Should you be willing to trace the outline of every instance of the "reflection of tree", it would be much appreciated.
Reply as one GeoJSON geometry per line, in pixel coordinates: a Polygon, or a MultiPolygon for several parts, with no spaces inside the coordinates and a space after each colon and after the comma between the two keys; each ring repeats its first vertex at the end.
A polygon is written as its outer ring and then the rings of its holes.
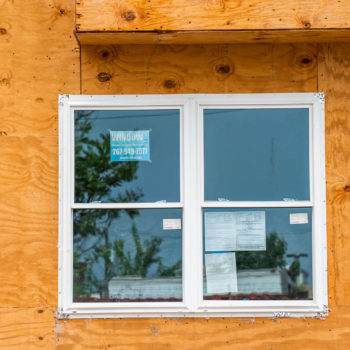
{"type": "Polygon", "coordinates": [[[130,251],[125,251],[125,240],[118,240],[113,243],[113,247],[116,258],[116,268],[115,275],[122,276],[135,276],[146,277],[150,267],[154,264],[158,265],[157,275],[164,276],[175,276],[179,274],[181,269],[181,260],[169,267],[165,267],[162,263],[161,258],[157,256],[160,251],[160,246],[162,242],[162,238],[158,237],[154,237],[150,240],[145,240],[141,242],[136,226],[133,223],[131,230],[134,246],[135,244],[135,253],[132,257],[130,251]]]}
{"type": "Polygon", "coordinates": [[[80,111],[75,121],[75,201],[81,203],[98,202],[104,199],[109,202],[136,202],[142,195],[141,189],[137,191],[131,190],[126,190],[122,193],[116,193],[111,191],[121,186],[123,182],[130,182],[137,178],[138,162],[110,162],[110,138],[109,133],[99,135],[97,139],[91,139],[88,135],[92,128],[91,121],[86,118],[90,112],[80,111]],[[113,192],[113,197],[110,196],[113,192]]]}
{"type": "MultiPolygon", "coordinates": [[[[165,267],[162,263],[161,258],[156,256],[160,252],[161,238],[155,237],[150,240],[141,241],[134,224],[131,233],[136,252],[134,257],[124,250],[124,240],[110,242],[109,229],[113,221],[119,218],[121,210],[85,209],[86,210],[74,210],[74,297],[84,295],[88,296],[95,292],[99,291],[103,297],[108,298],[108,283],[111,278],[117,275],[121,276],[134,275],[145,277],[152,264],[157,264],[157,274],[161,276],[175,276],[181,269],[181,261],[169,267],[165,267]],[[94,265],[95,270],[99,268],[98,279],[94,272],[94,265]],[[115,253],[116,262],[111,261],[115,253]]],[[[110,162],[110,133],[100,134],[95,140],[90,137],[92,126],[89,111],[79,111],[75,119],[75,202],[79,203],[106,202],[115,202],[120,203],[137,202],[143,195],[141,190],[132,190],[116,191],[126,182],[130,182],[137,178],[138,162],[110,162]]],[[[131,219],[138,214],[138,210],[124,210],[131,219]]]]}
{"type": "MultiPolygon", "coordinates": [[[[130,182],[137,178],[138,162],[110,162],[110,143],[109,134],[100,134],[95,140],[88,136],[93,126],[89,118],[91,111],[79,111],[75,119],[75,202],[82,203],[100,202],[103,200],[109,202],[136,202],[142,195],[142,191],[126,190],[120,193],[115,190],[125,182],[130,182]]],[[[111,245],[108,234],[109,228],[113,220],[119,217],[120,211],[116,210],[75,210],[74,216],[74,296],[82,293],[91,293],[96,287],[97,281],[93,274],[92,267],[99,259],[103,260],[104,272],[104,281],[111,277],[112,263],[110,259],[111,245]],[[86,247],[86,242],[92,241],[92,246],[86,247]]],[[[103,295],[108,295],[108,283],[104,282],[100,288],[103,295]]],[[[138,214],[137,210],[127,210],[127,214],[131,217],[138,214]]]]}
{"type": "Polygon", "coordinates": [[[286,262],[284,259],[284,255],[286,251],[287,247],[287,243],[282,239],[278,237],[277,233],[273,232],[266,239],[266,251],[252,251],[236,252],[236,257],[237,269],[257,269],[270,268],[285,267],[286,262]]]}
{"type": "Polygon", "coordinates": [[[305,292],[305,288],[302,284],[298,279],[303,274],[306,278],[308,274],[307,273],[306,271],[301,268],[300,259],[300,257],[307,257],[308,255],[304,253],[300,253],[302,254],[287,254],[287,257],[293,257],[294,259],[288,270],[288,276],[289,274],[291,280],[291,284],[290,289],[293,294],[297,294],[301,292],[305,292]]]}

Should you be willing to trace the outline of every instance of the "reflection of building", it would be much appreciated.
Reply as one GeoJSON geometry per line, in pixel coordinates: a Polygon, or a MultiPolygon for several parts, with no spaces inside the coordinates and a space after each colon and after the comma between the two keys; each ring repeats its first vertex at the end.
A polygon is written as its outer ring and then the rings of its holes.
{"type": "MultiPolygon", "coordinates": [[[[109,283],[109,297],[118,299],[157,298],[175,298],[177,299],[182,297],[182,281],[181,277],[164,277],[152,278],[130,277],[113,277],[109,283]]],[[[288,276],[286,270],[274,269],[258,269],[254,270],[242,270],[237,272],[237,277],[238,293],[248,294],[253,293],[261,294],[265,293],[270,294],[288,294],[288,276]]]]}
{"type": "Polygon", "coordinates": [[[114,277],[109,282],[109,297],[112,298],[122,299],[153,298],[178,298],[176,299],[182,298],[182,281],[181,277],[157,277],[153,278],[131,277],[114,277]]]}
{"type": "Polygon", "coordinates": [[[264,293],[273,294],[288,294],[288,277],[286,269],[256,269],[254,270],[244,270],[238,271],[237,275],[238,279],[237,283],[238,287],[238,293],[256,293],[260,294],[264,293]]]}

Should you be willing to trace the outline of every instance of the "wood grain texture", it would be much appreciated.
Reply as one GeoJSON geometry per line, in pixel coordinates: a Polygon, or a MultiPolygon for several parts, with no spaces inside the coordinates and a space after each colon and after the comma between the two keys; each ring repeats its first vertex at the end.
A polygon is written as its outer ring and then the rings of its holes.
{"type": "Polygon", "coordinates": [[[203,46],[199,45],[155,46],[82,46],[82,87],[84,93],[95,94],[143,93],[242,92],[285,92],[326,91],[326,151],[327,173],[328,271],[330,314],[325,320],[309,319],[257,319],[253,320],[227,319],[158,319],[78,320],[60,321],[60,328],[57,337],[59,350],[92,349],[197,349],[271,349],[275,350],[318,349],[337,350],[350,348],[350,265],[347,258],[350,252],[350,247],[347,243],[350,230],[349,210],[350,192],[344,190],[350,183],[350,124],[349,120],[350,102],[350,44],[328,45],[243,45],[221,45],[203,46]]]}
{"type": "MultiPolygon", "coordinates": [[[[25,1],[0,0],[0,190],[0,239],[1,243],[0,260],[0,307],[3,308],[2,318],[11,317],[11,309],[39,307],[53,307],[57,305],[57,272],[58,164],[58,93],[79,93],[80,73],[79,48],[73,33],[74,25],[74,2],[70,0],[48,1],[41,0],[25,1]]],[[[52,314],[50,324],[54,327],[52,314]]],[[[31,327],[28,320],[27,327],[31,327]]]]}
{"type": "Polygon", "coordinates": [[[89,94],[136,94],[159,93],[221,93],[278,92],[304,92],[317,90],[317,51],[315,45],[187,45],[176,45],[172,46],[164,45],[131,45],[127,46],[82,46],[82,92],[89,94]]]}
{"type": "Polygon", "coordinates": [[[58,205],[57,162],[58,142],[57,137],[38,137],[28,136],[24,137],[6,136],[0,136],[0,143],[0,239],[1,243],[0,264],[0,307],[17,306],[15,307],[52,306],[57,305],[57,217],[58,205]]]}
{"type": "Polygon", "coordinates": [[[350,334],[349,330],[350,318],[350,307],[334,308],[327,320],[307,319],[188,319],[150,319],[78,320],[60,321],[57,345],[57,350],[81,350],[85,349],[132,350],[149,349],[156,350],[171,349],[194,350],[221,349],[240,350],[244,349],[255,350],[281,350],[312,349],[323,350],[330,349],[335,350],[348,349],[350,345],[350,334]]]}
{"type": "Polygon", "coordinates": [[[329,300],[331,305],[350,305],[350,263],[349,259],[350,251],[349,241],[350,237],[350,193],[346,186],[350,186],[350,121],[349,117],[350,109],[350,45],[346,44],[323,45],[319,57],[319,89],[326,93],[326,168],[327,190],[327,218],[328,244],[329,300]]]}
{"type": "Polygon", "coordinates": [[[261,30],[257,31],[245,30],[215,30],[211,31],[207,30],[169,31],[137,31],[91,32],[87,31],[83,32],[79,31],[76,34],[81,45],[113,45],[142,44],[206,44],[234,44],[291,43],[309,43],[350,42],[350,29],[341,29],[339,30],[261,30]]]}
{"type": "Polygon", "coordinates": [[[0,308],[0,350],[50,350],[55,348],[55,313],[53,308],[0,308]]]}
{"type": "Polygon", "coordinates": [[[74,2],[70,0],[48,1],[41,0],[29,1],[19,1],[2,0],[0,4],[0,110],[1,117],[0,124],[0,131],[9,135],[57,135],[58,131],[57,112],[58,93],[79,93],[79,47],[73,34],[74,24],[74,2]]]}
{"type": "Polygon", "coordinates": [[[166,30],[258,30],[272,29],[345,28],[350,28],[350,8],[347,0],[292,0],[288,1],[282,0],[176,0],[171,1],[165,0],[76,0],[76,26],[78,31],[143,31],[166,30]]]}

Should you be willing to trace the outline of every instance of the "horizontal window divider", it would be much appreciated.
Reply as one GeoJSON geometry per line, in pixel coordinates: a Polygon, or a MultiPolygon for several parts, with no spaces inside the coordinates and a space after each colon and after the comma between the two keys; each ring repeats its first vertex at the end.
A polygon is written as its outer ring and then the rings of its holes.
{"type": "Polygon", "coordinates": [[[267,208],[300,207],[313,207],[313,203],[310,201],[252,201],[205,201],[200,205],[204,208],[257,208],[255,207],[262,208],[267,208]]]}
{"type": "Polygon", "coordinates": [[[173,202],[165,203],[161,202],[147,203],[101,203],[95,202],[97,203],[75,203],[71,205],[71,209],[151,209],[174,208],[182,208],[183,204],[180,202],[173,202]]]}

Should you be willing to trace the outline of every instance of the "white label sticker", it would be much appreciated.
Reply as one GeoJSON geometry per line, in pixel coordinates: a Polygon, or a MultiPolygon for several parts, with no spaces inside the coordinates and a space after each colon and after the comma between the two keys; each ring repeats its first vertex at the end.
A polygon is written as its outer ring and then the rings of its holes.
{"type": "Polygon", "coordinates": [[[213,293],[233,293],[237,292],[237,277],[236,264],[235,253],[215,253],[211,254],[205,254],[206,279],[207,283],[207,292],[212,294],[213,293]]]}
{"type": "Polygon", "coordinates": [[[163,219],[163,230],[177,230],[181,229],[181,219],[177,218],[179,219],[163,219]]]}
{"type": "Polygon", "coordinates": [[[306,213],[291,213],[290,216],[290,224],[308,224],[308,214],[306,213]]]}
{"type": "Polygon", "coordinates": [[[205,228],[205,251],[233,251],[266,250],[266,236],[265,211],[237,211],[235,212],[206,212],[204,220],[205,228]]]}

